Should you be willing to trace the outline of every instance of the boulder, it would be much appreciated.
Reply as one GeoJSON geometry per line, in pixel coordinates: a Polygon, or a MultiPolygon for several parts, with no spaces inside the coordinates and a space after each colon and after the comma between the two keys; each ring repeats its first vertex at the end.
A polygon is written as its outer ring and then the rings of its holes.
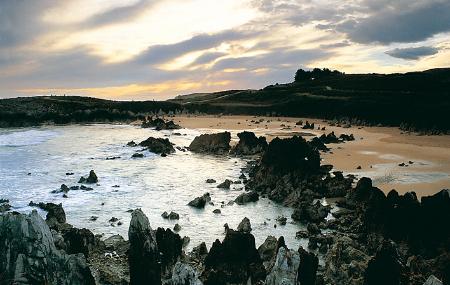
{"type": "Polygon", "coordinates": [[[226,189],[230,189],[230,187],[233,182],[231,180],[227,179],[226,180],[218,185],[217,184],[217,188],[226,189]]]}
{"type": "Polygon", "coordinates": [[[32,201],[30,201],[29,206],[38,207],[42,209],[43,210],[47,211],[46,220],[47,224],[52,228],[58,225],[58,224],[62,224],[66,223],[66,215],[61,203],[60,204],[48,203],[38,202],[40,203],[35,203],[32,201]]]}
{"type": "Polygon", "coordinates": [[[194,139],[189,146],[189,150],[193,152],[199,153],[218,154],[226,154],[230,151],[231,132],[221,132],[223,133],[209,134],[203,134],[194,138],[194,139]]]}
{"type": "Polygon", "coordinates": [[[14,213],[7,213],[0,216],[0,263],[1,281],[9,280],[4,284],[95,284],[94,279],[83,255],[84,254],[67,254],[63,251],[58,250],[55,246],[55,242],[52,234],[48,226],[34,209],[29,215],[14,213]]]}
{"type": "Polygon", "coordinates": [[[170,130],[179,129],[182,127],[173,122],[173,120],[167,121],[161,118],[156,117],[154,120],[152,115],[151,117],[145,117],[141,125],[142,128],[154,128],[158,131],[163,130],[170,130]]]}
{"type": "Polygon", "coordinates": [[[251,226],[250,221],[247,217],[244,217],[242,221],[239,224],[237,228],[237,229],[239,232],[250,233],[252,230],[251,226]]]}
{"type": "Polygon", "coordinates": [[[144,147],[151,152],[158,154],[168,154],[176,152],[171,142],[166,138],[158,138],[150,137],[145,140],[139,143],[139,147],[140,146],[144,147]]]}
{"type": "Polygon", "coordinates": [[[268,144],[265,137],[261,137],[257,138],[253,132],[243,131],[245,132],[238,133],[239,141],[237,145],[231,150],[231,153],[238,155],[254,155],[262,153],[266,150],[268,144]]]}
{"type": "Polygon", "coordinates": [[[296,285],[298,284],[297,280],[298,270],[300,263],[300,256],[298,252],[290,250],[285,247],[279,247],[277,255],[273,268],[267,276],[265,284],[268,285],[280,285],[278,284],[287,285],[296,285]]]}
{"type": "Polygon", "coordinates": [[[229,229],[222,243],[217,239],[213,244],[210,251],[207,256],[204,263],[205,269],[201,277],[205,285],[246,284],[257,284],[265,279],[266,272],[258,252],[255,247],[255,240],[252,234],[236,231],[229,229]]]}
{"type": "Polygon", "coordinates": [[[216,183],[216,180],[214,179],[208,179],[207,178],[206,183],[216,183]]]}
{"type": "Polygon", "coordinates": [[[291,217],[295,220],[303,222],[311,222],[316,223],[323,222],[328,215],[332,207],[322,205],[318,200],[314,205],[308,200],[305,201],[302,201],[299,205],[294,211],[291,217]]]}
{"type": "Polygon", "coordinates": [[[262,260],[262,261],[266,262],[272,260],[277,253],[277,239],[273,236],[268,236],[264,242],[258,249],[259,254],[262,260]]]}
{"type": "Polygon", "coordinates": [[[98,178],[94,170],[91,170],[87,178],[83,177],[80,178],[78,182],[79,183],[86,183],[91,184],[96,183],[98,182],[98,178]]]}
{"type": "Polygon", "coordinates": [[[193,200],[188,203],[189,206],[194,207],[199,209],[204,208],[207,202],[211,201],[211,198],[209,193],[205,193],[203,196],[199,197],[197,197],[193,200]]]}
{"type": "Polygon", "coordinates": [[[243,205],[251,202],[255,202],[259,200],[259,194],[255,191],[251,191],[249,192],[245,192],[241,194],[234,200],[236,204],[243,205]]]}
{"type": "Polygon", "coordinates": [[[143,158],[144,156],[144,154],[142,153],[134,153],[132,156],[132,158],[143,158]]]}
{"type": "Polygon", "coordinates": [[[161,285],[161,271],[160,256],[156,236],[150,226],[148,218],[145,215],[140,209],[132,211],[132,217],[128,233],[128,236],[130,244],[129,255],[130,283],[131,285],[150,284],[161,285]]]}

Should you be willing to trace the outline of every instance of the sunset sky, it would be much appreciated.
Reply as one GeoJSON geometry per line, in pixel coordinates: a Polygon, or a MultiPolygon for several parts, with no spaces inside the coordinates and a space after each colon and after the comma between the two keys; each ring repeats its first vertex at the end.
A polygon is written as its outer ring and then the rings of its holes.
{"type": "Polygon", "coordinates": [[[352,73],[376,72],[380,73],[403,72],[450,66],[450,0],[444,0],[263,0],[130,0],[28,0],[0,0],[0,97],[10,97],[55,94],[79,95],[122,100],[128,99],[145,100],[169,98],[181,94],[232,89],[260,88],[270,84],[290,82],[298,68],[326,67],[352,73]]]}

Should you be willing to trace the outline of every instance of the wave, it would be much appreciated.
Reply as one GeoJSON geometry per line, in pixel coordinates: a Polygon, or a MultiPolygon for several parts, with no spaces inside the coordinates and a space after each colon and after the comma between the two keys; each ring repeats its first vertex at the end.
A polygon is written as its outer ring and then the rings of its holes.
{"type": "Polygon", "coordinates": [[[10,132],[4,134],[0,134],[0,146],[13,147],[17,147],[24,146],[41,144],[58,135],[58,132],[54,131],[46,130],[28,130],[24,131],[20,131],[10,132]]]}

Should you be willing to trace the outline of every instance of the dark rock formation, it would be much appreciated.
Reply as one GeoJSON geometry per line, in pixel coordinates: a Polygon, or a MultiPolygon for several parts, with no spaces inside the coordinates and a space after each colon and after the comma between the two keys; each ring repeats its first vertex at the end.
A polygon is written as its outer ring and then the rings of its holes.
{"type": "Polygon", "coordinates": [[[241,194],[234,200],[236,204],[243,205],[251,202],[255,202],[259,200],[259,194],[255,191],[251,191],[249,192],[245,192],[241,194]]]}
{"type": "Polygon", "coordinates": [[[230,187],[233,182],[231,180],[227,179],[226,180],[218,185],[217,184],[217,188],[226,189],[230,189],[230,187]]]}
{"type": "Polygon", "coordinates": [[[364,280],[364,285],[376,285],[381,284],[392,285],[396,285],[400,284],[400,278],[402,267],[397,250],[395,244],[391,242],[386,240],[381,246],[374,257],[369,261],[368,266],[365,273],[364,280]]]}
{"type": "Polygon", "coordinates": [[[59,224],[63,224],[66,223],[66,217],[65,212],[62,206],[62,204],[46,203],[38,202],[40,203],[34,203],[32,200],[29,204],[29,206],[38,207],[46,211],[47,211],[46,220],[47,224],[52,228],[53,228],[59,224]]]}
{"type": "Polygon", "coordinates": [[[168,154],[176,152],[171,142],[166,138],[158,138],[150,137],[145,140],[139,143],[139,146],[145,147],[146,148],[151,152],[158,154],[168,154]]]}
{"type": "Polygon", "coordinates": [[[132,158],[143,158],[144,156],[144,154],[142,153],[134,153],[132,156],[132,158]]]}
{"type": "Polygon", "coordinates": [[[255,247],[255,240],[252,234],[235,231],[230,229],[228,230],[222,244],[218,239],[214,242],[204,262],[205,269],[201,277],[205,285],[243,284],[247,284],[247,280],[251,279],[251,284],[256,284],[264,280],[266,276],[266,272],[258,252],[255,247]]]}
{"type": "Polygon", "coordinates": [[[239,232],[250,233],[252,230],[250,220],[246,217],[244,217],[242,221],[239,224],[237,228],[237,229],[239,232]]]}
{"type": "Polygon", "coordinates": [[[267,262],[270,261],[276,256],[277,252],[277,239],[273,236],[268,236],[264,242],[258,249],[259,254],[263,262],[267,262]]]}
{"type": "Polygon", "coordinates": [[[89,253],[93,250],[97,243],[93,233],[89,230],[84,228],[82,229],[74,228],[70,228],[63,231],[63,236],[66,246],[66,252],[70,254],[75,253],[83,253],[87,257],[89,257],[89,253]]]}
{"type": "Polygon", "coordinates": [[[194,139],[189,146],[189,150],[193,152],[199,153],[218,154],[226,154],[229,152],[230,148],[231,134],[228,132],[221,132],[223,133],[209,134],[203,134],[194,138],[194,139]]]}
{"type": "Polygon", "coordinates": [[[252,132],[243,131],[245,132],[238,133],[237,135],[240,139],[238,143],[230,152],[237,155],[254,155],[259,154],[264,152],[268,145],[265,137],[261,137],[257,138],[255,134],[252,132]]]}
{"type": "Polygon", "coordinates": [[[156,240],[160,254],[161,270],[166,271],[173,266],[181,255],[182,247],[183,242],[180,236],[169,229],[158,228],[156,231],[156,240]]]}
{"type": "Polygon", "coordinates": [[[145,118],[144,119],[141,125],[142,128],[154,128],[158,131],[163,130],[169,130],[180,129],[181,127],[173,122],[172,120],[168,121],[165,121],[165,120],[161,118],[156,117],[158,118],[153,119],[153,116],[145,118]]]}
{"type": "Polygon", "coordinates": [[[313,253],[306,251],[301,246],[298,250],[300,257],[300,266],[299,264],[297,279],[301,285],[316,285],[316,275],[319,261],[317,256],[313,253]]]}
{"type": "Polygon", "coordinates": [[[206,183],[216,183],[216,180],[214,179],[208,179],[207,178],[206,183]]]}
{"type": "Polygon", "coordinates": [[[204,208],[207,202],[208,202],[212,199],[211,198],[209,193],[205,193],[203,196],[199,197],[197,197],[193,200],[188,203],[188,205],[197,208],[204,208]]]}
{"type": "Polygon", "coordinates": [[[34,209],[30,215],[26,215],[15,213],[8,213],[0,216],[0,284],[95,284],[94,279],[83,255],[79,254],[68,255],[63,251],[58,250],[55,246],[55,242],[48,226],[34,209]]]}
{"type": "Polygon", "coordinates": [[[83,177],[80,178],[78,182],[79,183],[86,183],[91,184],[96,183],[98,182],[98,178],[94,170],[91,170],[87,178],[83,177]]]}
{"type": "Polygon", "coordinates": [[[161,285],[161,268],[159,252],[156,236],[150,226],[148,219],[140,209],[138,209],[133,211],[128,234],[130,245],[129,254],[130,284],[140,285],[141,284],[150,284],[161,285]]]}
{"type": "Polygon", "coordinates": [[[324,206],[318,201],[313,205],[310,201],[304,201],[306,202],[301,202],[299,206],[295,209],[292,215],[292,219],[304,222],[311,222],[316,223],[323,222],[332,208],[329,206],[324,206]]]}

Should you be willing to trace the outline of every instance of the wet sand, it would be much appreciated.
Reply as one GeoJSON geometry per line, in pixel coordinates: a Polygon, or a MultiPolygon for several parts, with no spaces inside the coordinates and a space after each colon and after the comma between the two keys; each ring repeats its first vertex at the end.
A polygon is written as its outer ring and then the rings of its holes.
{"type": "Polygon", "coordinates": [[[210,131],[228,130],[235,134],[240,131],[245,130],[253,131],[258,135],[266,136],[269,141],[275,137],[287,137],[297,134],[309,139],[314,135],[319,135],[333,131],[338,136],[343,133],[348,134],[352,133],[355,137],[355,141],[338,144],[328,144],[332,151],[322,154],[323,164],[332,164],[335,170],[339,170],[347,174],[354,174],[359,177],[367,176],[372,178],[375,185],[387,193],[392,189],[396,189],[400,193],[415,191],[418,197],[431,195],[441,190],[450,188],[450,136],[423,136],[405,133],[397,128],[383,127],[356,127],[347,128],[332,126],[320,119],[235,116],[178,116],[173,119],[184,128],[191,128],[204,129],[210,131]],[[308,121],[315,124],[316,130],[304,130],[294,124],[299,120],[308,121]],[[317,126],[326,127],[325,131],[317,130],[317,126]],[[398,166],[403,162],[407,166],[398,166]],[[355,169],[360,165],[362,169],[355,169]]]}

